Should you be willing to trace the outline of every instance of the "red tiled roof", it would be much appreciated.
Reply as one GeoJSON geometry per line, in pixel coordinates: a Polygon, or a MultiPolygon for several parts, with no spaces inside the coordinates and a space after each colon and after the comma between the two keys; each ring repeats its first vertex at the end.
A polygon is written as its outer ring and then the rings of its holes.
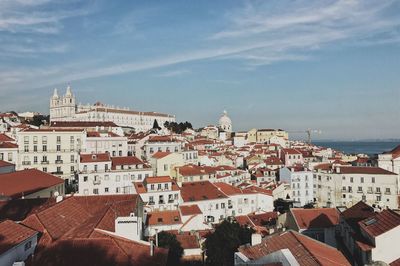
{"type": "Polygon", "coordinates": [[[253,186],[248,187],[243,189],[243,192],[246,193],[259,193],[267,195],[272,196],[272,190],[270,190],[258,187],[253,185],[253,186]]]}
{"type": "Polygon", "coordinates": [[[282,149],[283,153],[288,154],[302,154],[299,150],[291,148],[286,148],[288,149],[282,149]]]}
{"type": "Polygon", "coordinates": [[[19,199],[4,201],[0,201],[0,220],[5,219],[9,219],[15,221],[20,221],[24,219],[29,215],[55,204],[55,198],[34,198],[32,199],[19,199]]]}
{"type": "Polygon", "coordinates": [[[197,204],[193,204],[195,205],[180,205],[179,208],[181,212],[182,215],[185,216],[193,215],[198,214],[202,214],[202,212],[197,204]]]}
{"type": "Polygon", "coordinates": [[[152,155],[152,158],[159,159],[163,158],[171,154],[171,152],[164,152],[160,151],[155,153],[152,155]]]}
{"type": "Polygon", "coordinates": [[[0,142],[11,142],[15,141],[14,139],[2,133],[0,133],[0,142]]]}
{"type": "Polygon", "coordinates": [[[18,148],[18,145],[14,143],[8,142],[1,142],[0,140],[0,149],[14,149],[18,148]]]}
{"type": "Polygon", "coordinates": [[[91,163],[104,162],[111,161],[110,155],[107,153],[98,153],[96,154],[80,154],[80,162],[83,163],[91,163]]]}
{"type": "Polygon", "coordinates": [[[172,177],[166,176],[157,176],[153,177],[147,177],[145,180],[145,181],[147,184],[160,183],[165,183],[172,182],[174,181],[170,178],[172,177]]]}
{"type": "Polygon", "coordinates": [[[188,165],[184,165],[186,166],[177,167],[178,170],[180,175],[185,176],[189,176],[206,175],[215,174],[216,172],[216,168],[214,167],[206,166],[188,165]]]}
{"type": "Polygon", "coordinates": [[[237,222],[238,223],[242,226],[247,226],[254,227],[255,225],[252,221],[248,216],[249,215],[243,215],[239,216],[236,216],[235,219],[237,222]]]}
{"type": "Polygon", "coordinates": [[[34,169],[28,169],[9,173],[0,174],[0,195],[2,195],[13,198],[19,198],[24,195],[28,195],[41,190],[54,186],[59,185],[64,183],[64,180],[50,174],[34,169]]]}
{"type": "Polygon", "coordinates": [[[397,174],[378,167],[364,167],[348,166],[343,166],[341,167],[340,168],[340,173],[347,174],[366,174],[385,175],[397,175],[397,174]]]}
{"type": "Polygon", "coordinates": [[[95,228],[111,231],[115,231],[115,217],[122,216],[128,216],[135,211],[138,195],[111,195],[109,196],[75,196],[69,197],[60,202],[49,207],[41,210],[29,216],[21,222],[23,224],[42,233],[43,235],[40,240],[40,246],[47,246],[52,242],[61,238],[90,237],[93,233],[95,228]]]}
{"type": "Polygon", "coordinates": [[[307,209],[292,209],[290,210],[296,222],[300,229],[305,229],[324,228],[333,227],[339,224],[339,214],[336,208],[331,208],[307,209]]]}
{"type": "Polygon", "coordinates": [[[0,160],[0,167],[14,166],[12,165],[15,165],[11,163],[6,161],[0,160]]]}
{"type": "Polygon", "coordinates": [[[213,183],[214,187],[215,186],[226,195],[228,196],[240,194],[243,194],[243,191],[239,188],[226,183],[220,182],[216,183],[213,183]]]}
{"type": "Polygon", "coordinates": [[[123,157],[113,157],[111,158],[112,162],[112,168],[114,169],[117,167],[115,166],[126,165],[144,165],[144,162],[142,161],[138,158],[134,156],[127,156],[123,157]]]}
{"type": "Polygon", "coordinates": [[[265,213],[253,214],[249,214],[248,216],[251,221],[257,226],[264,226],[266,222],[270,222],[277,219],[278,218],[278,214],[275,212],[267,212],[265,213]]]}
{"type": "Polygon", "coordinates": [[[148,139],[148,142],[175,142],[178,141],[171,136],[153,136],[148,139]]]}
{"type": "Polygon", "coordinates": [[[191,182],[183,183],[181,187],[181,193],[182,199],[186,202],[206,200],[214,199],[227,198],[224,193],[221,192],[218,188],[208,181],[202,181],[198,182],[191,182]]]}
{"type": "Polygon", "coordinates": [[[147,224],[151,226],[152,225],[165,225],[180,224],[182,223],[179,211],[175,210],[170,210],[172,211],[160,211],[148,213],[147,220],[147,224]]]}
{"type": "Polygon", "coordinates": [[[175,236],[183,249],[195,249],[200,248],[200,245],[198,240],[196,236],[194,235],[189,235],[179,234],[175,236]]]}
{"type": "Polygon", "coordinates": [[[21,225],[9,220],[4,220],[6,221],[0,222],[0,254],[4,254],[3,253],[31,237],[32,237],[39,232],[37,232],[25,226],[21,225]]]}
{"type": "Polygon", "coordinates": [[[155,247],[153,256],[150,256],[150,246],[144,243],[131,240],[110,234],[96,229],[93,235],[89,238],[82,238],[62,239],[50,245],[44,250],[38,251],[33,259],[33,265],[58,265],[60,261],[65,265],[83,266],[84,265],[161,265],[166,265],[168,251],[167,249],[155,247]]]}
{"type": "Polygon", "coordinates": [[[382,212],[378,213],[377,213],[373,216],[363,220],[359,222],[360,227],[368,234],[372,237],[376,237],[396,227],[400,226],[400,215],[397,213],[391,210],[383,210],[382,212]]]}
{"type": "Polygon", "coordinates": [[[290,230],[289,231],[276,234],[263,240],[262,243],[254,246],[243,246],[239,247],[239,251],[251,260],[255,260],[279,250],[284,249],[289,249],[292,254],[300,265],[304,266],[329,265],[351,265],[349,263],[341,252],[323,243],[290,230]]]}

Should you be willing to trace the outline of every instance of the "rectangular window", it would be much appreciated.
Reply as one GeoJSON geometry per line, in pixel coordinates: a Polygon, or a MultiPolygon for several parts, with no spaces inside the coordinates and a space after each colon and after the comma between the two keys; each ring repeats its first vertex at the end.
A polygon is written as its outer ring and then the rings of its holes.
{"type": "Polygon", "coordinates": [[[83,179],[84,182],[87,182],[88,180],[88,176],[84,176],[83,179]]]}
{"type": "Polygon", "coordinates": [[[38,161],[38,157],[36,156],[35,155],[33,159],[34,163],[37,163],[38,161]]]}
{"type": "Polygon", "coordinates": [[[29,145],[24,145],[24,152],[29,152],[29,145]]]}
{"type": "Polygon", "coordinates": [[[56,148],[57,151],[61,151],[61,145],[57,145],[56,148]]]}
{"type": "Polygon", "coordinates": [[[93,194],[98,194],[98,188],[94,188],[96,189],[93,189],[93,194]]]}
{"type": "Polygon", "coordinates": [[[45,151],[43,152],[47,151],[47,145],[43,145],[42,147],[42,151],[45,151]]]}
{"type": "Polygon", "coordinates": [[[37,145],[34,145],[33,147],[33,151],[36,152],[37,152],[37,145]]]}
{"type": "Polygon", "coordinates": [[[372,177],[372,181],[371,179],[372,183],[375,183],[375,177],[372,177]]]}
{"type": "Polygon", "coordinates": [[[105,189],[105,193],[108,193],[109,192],[109,188],[107,186],[105,189]]]}
{"type": "Polygon", "coordinates": [[[57,139],[57,143],[61,143],[61,136],[57,136],[56,139],[57,139]]]}
{"type": "Polygon", "coordinates": [[[354,179],[353,177],[350,177],[350,182],[353,183],[354,179]]]}
{"type": "Polygon", "coordinates": [[[364,177],[361,177],[361,183],[364,183],[364,177]]]}
{"type": "Polygon", "coordinates": [[[24,247],[25,251],[29,250],[32,246],[32,242],[31,241],[27,241],[29,242],[25,243],[24,247]]]}

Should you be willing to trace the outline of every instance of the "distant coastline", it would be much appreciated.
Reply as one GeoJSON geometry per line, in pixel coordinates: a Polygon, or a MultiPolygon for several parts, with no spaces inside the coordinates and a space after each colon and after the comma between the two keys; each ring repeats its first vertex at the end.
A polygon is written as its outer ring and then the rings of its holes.
{"type": "Polygon", "coordinates": [[[380,154],[386,151],[390,151],[391,150],[400,144],[400,140],[353,140],[355,141],[348,140],[344,141],[326,140],[317,140],[312,143],[319,146],[332,148],[336,150],[341,151],[348,154],[360,154],[360,153],[364,154],[373,155],[380,154]]]}

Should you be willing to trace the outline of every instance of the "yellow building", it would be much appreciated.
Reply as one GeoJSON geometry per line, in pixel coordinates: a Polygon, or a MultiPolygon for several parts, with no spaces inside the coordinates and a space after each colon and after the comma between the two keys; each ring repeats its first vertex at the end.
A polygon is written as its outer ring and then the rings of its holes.
{"type": "Polygon", "coordinates": [[[264,143],[268,143],[271,138],[274,137],[278,137],[283,138],[287,140],[288,138],[288,134],[286,131],[279,129],[251,129],[251,130],[247,132],[247,138],[248,142],[264,143]]]}

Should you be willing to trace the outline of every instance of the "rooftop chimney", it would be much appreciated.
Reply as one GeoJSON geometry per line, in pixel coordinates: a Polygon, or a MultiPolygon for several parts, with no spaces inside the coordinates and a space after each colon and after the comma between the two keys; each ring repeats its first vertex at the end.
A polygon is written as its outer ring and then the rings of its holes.
{"type": "Polygon", "coordinates": [[[153,256],[154,254],[154,249],[153,240],[150,240],[150,256],[153,256]]]}
{"type": "Polygon", "coordinates": [[[251,245],[254,246],[260,244],[261,244],[262,240],[262,236],[260,234],[254,233],[253,233],[251,237],[251,245]]]}

